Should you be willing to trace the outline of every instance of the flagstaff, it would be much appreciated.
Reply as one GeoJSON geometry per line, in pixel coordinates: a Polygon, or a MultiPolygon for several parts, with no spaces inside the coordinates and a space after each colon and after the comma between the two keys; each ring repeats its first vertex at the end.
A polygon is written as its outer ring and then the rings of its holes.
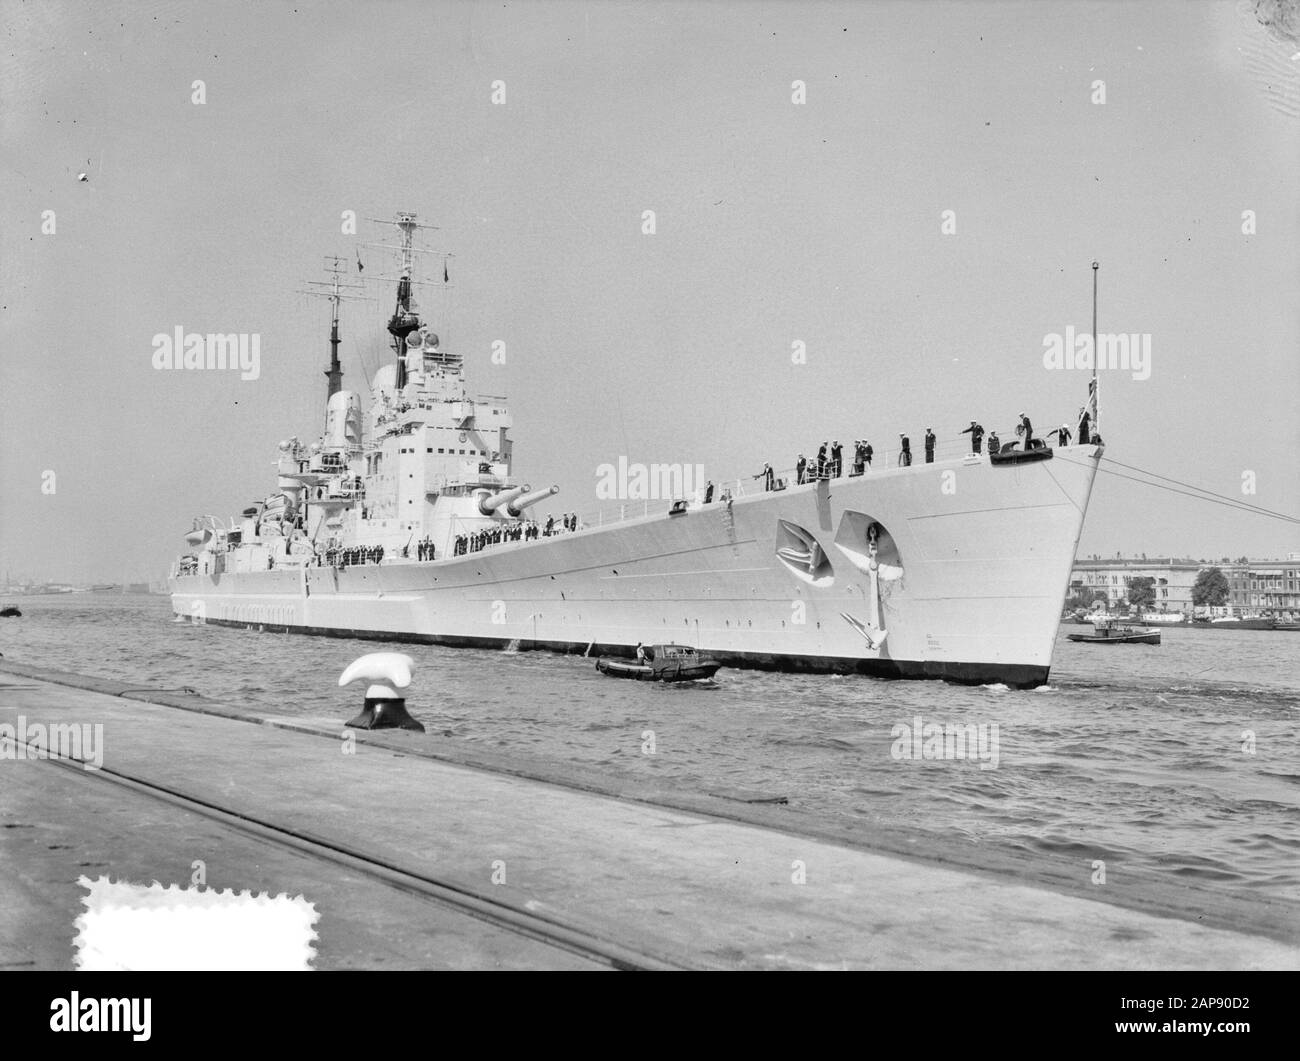
{"type": "Polygon", "coordinates": [[[1095,259],[1092,263],[1093,277],[1093,305],[1092,328],[1093,369],[1092,380],[1092,432],[1093,436],[1099,436],[1099,398],[1097,368],[1098,355],[1097,338],[1097,279],[1099,264],[1095,259]]]}

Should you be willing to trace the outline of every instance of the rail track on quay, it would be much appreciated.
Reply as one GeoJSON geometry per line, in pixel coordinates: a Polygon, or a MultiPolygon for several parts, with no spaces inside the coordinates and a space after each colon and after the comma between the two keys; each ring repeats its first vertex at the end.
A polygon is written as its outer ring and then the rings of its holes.
{"type": "Polygon", "coordinates": [[[662,971],[697,968],[697,963],[681,958],[652,953],[555,917],[519,907],[462,884],[402,868],[395,863],[306,832],[220,806],[215,803],[103,765],[87,770],[85,760],[58,756],[24,741],[15,741],[38,758],[101,783],[117,786],[187,811],[271,845],[338,866],[511,933],[522,936],[616,970],[629,971],[662,971]]]}

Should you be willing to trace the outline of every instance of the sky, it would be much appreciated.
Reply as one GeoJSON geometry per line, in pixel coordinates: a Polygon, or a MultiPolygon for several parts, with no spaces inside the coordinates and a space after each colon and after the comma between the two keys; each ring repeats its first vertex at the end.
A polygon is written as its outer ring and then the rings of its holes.
{"type": "MultiPolygon", "coordinates": [[[[1093,259],[1099,261],[1099,331],[1149,336],[1149,372],[1101,371],[1101,428],[1112,460],[1094,489],[1079,553],[1277,557],[1300,550],[1300,195],[1300,26],[1266,3],[695,3],[423,2],[1,3],[7,56],[0,77],[0,573],[72,581],[162,579],[196,514],[232,515],[272,492],[277,442],[318,432],[323,413],[329,305],[300,294],[333,254],[388,272],[379,225],[343,233],[344,212],[384,219],[403,209],[438,227],[423,240],[447,258],[451,286],[419,294],[423,315],[465,360],[471,389],[510,397],[517,476],[562,488],[556,509],[593,511],[602,463],[699,463],[717,481],[791,464],[825,439],[869,438],[879,453],[933,425],[943,449],[973,417],[1007,437],[1023,409],[1041,432],[1074,416],[1086,397],[1088,372],[1044,365],[1045,337],[1091,329],[1093,259]],[[152,337],[183,329],[260,336],[260,375],[154,369],[152,337]],[[1293,517],[1272,519],[1131,482],[1134,467],[1293,517]]],[[[391,288],[372,284],[373,301],[344,306],[344,386],[360,388],[384,358],[391,288]]]]}

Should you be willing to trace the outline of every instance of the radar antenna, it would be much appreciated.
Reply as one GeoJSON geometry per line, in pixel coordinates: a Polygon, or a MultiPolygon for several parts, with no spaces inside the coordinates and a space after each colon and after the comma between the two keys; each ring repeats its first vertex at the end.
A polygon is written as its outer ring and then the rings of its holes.
{"type": "Polygon", "coordinates": [[[396,384],[399,391],[406,384],[406,364],[404,356],[407,335],[419,329],[422,323],[412,291],[413,286],[435,286],[434,280],[415,279],[413,275],[416,257],[421,254],[439,254],[445,260],[455,255],[414,245],[414,233],[418,230],[436,230],[437,226],[419,224],[414,213],[399,211],[392,220],[366,218],[371,222],[394,226],[400,231],[400,243],[364,243],[366,247],[394,251],[399,255],[398,275],[394,276],[378,276],[374,279],[397,281],[395,309],[387,327],[392,339],[392,345],[397,358],[397,375],[396,384]]]}

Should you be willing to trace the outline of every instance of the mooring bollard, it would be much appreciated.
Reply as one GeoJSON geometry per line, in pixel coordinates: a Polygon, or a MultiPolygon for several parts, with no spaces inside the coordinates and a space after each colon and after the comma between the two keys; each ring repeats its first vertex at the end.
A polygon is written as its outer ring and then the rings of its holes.
{"type": "Polygon", "coordinates": [[[355,660],[342,674],[338,684],[342,687],[359,680],[371,682],[366,692],[363,710],[357,717],[346,723],[348,727],[361,729],[400,728],[425,732],[425,727],[410,716],[406,709],[405,699],[398,690],[407,688],[411,683],[413,659],[405,654],[384,652],[368,654],[355,660]]]}

